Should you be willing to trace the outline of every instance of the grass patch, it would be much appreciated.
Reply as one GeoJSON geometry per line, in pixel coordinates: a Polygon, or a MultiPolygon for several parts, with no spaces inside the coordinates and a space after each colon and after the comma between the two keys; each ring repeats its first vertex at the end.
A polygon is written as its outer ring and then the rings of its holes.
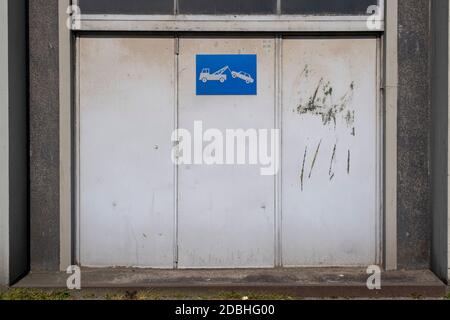
{"type": "Polygon", "coordinates": [[[59,291],[49,290],[27,289],[11,289],[0,293],[0,300],[120,300],[201,300],[294,300],[294,298],[287,295],[266,293],[248,292],[221,292],[201,295],[187,292],[176,292],[152,290],[136,291],[138,290],[124,291],[87,291],[59,291]]]}
{"type": "Polygon", "coordinates": [[[411,298],[415,300],[420,300],[424,298],[421,294],[416,293],[412,293],[414,294],[411,294],[411,298]]]}
{"type": "Polygon", "coordinates": [[[71,298],[71,294],[66,291],[47,291],[32,289],[11,289],[0,294],[0,300],[67,300],[71,298]]]}
{"type": "Polygon", "coordinates": [[[123,300],[130,300],[126,298],[126,294],[116,293],[106,293],[104,297],[105,300],[116,300],[114,301],[123,300]]]}
{"type": "Polygon", "coordinates": [[[239,292],[221,292],[216,294],[200,295],[176,292],[162,292],[151,290],[147,290],[145,291],[127,291],[124,293],[106,293],[103,297],[107,300],[188,300],[259,300],[294,300],[291,296],[276,294],[245,293],[239,292]]]}
{"type": "Polygon", "coordinates": [[[291,296],[278,294],[256,293],[251,293],[229,292],[222,292],[218,294],[206,298],[208,299],[225,300],[294,300],[291,296]]]}
{"type": "Polygon", "coordinates": [[[93,293],[89,292],[84,294],[80,297],[84,300],[92,300],[97,299],[97,296],[93,293]]]}
{"type": "Polygon", "coordinates": [[[136,300],[175,300],[198,299],[199,297],[192,295],[181,293],[172,292],[170,293],[164,293],[148,290],[146,291],[142,291],[138,292],[135,296],[136,300]]]}

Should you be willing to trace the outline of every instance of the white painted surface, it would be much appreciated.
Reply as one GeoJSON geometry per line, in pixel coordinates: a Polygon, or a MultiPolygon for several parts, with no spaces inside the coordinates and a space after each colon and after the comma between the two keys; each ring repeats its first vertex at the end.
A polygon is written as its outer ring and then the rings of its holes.
{"type": "MultiPolygon", "coordinates": [[[[272,267],[274,263],[274,176],[260,176],[260,167],[247,165],[181,165],[179,169],[179,238],[179,268],[272,267]]],[[[193,131],[194,121],[203,120],[204,129],[217,128],[223,132],[227,129],[272,129],[274,125],[275,77],[275,42],[274,38],[262,39],[232,39],[228,38],[206,39],[189,39],[181,38],[180,43],[179,70],[179,127],[193,131]],[[258,62],[258,96],[196,96],[195,54],[257,54],[258,62]]]]}
{"type": "Polygon", "coordinates": [[[357,265],[366,266],[377,262],[379,204],[377,196],[378,183],[377,142],[377,39],[284,39],[283,44],[283,143],[282,211],[283,219],[282,230],[284,266],[346,266],[357,265]],[[336,126],[333,118],[326,125],[320,115],[315,114],[319,109],[306,111],[310,101],[328,111],[333,106],[343,110],[336,114],[336,126]],[[345,119],[349,111],[352,116],[354,110],[354,124],[345,119]],[[301,104],[306,113],[301,115],[297,109],[301,104]],[[327,90],[333,90],[331,95],[324,94],[327,90]],[[323,84],[317,89],[319,83],[323,84]]]}
{"type": "Polygon", "coordinates": [[[0,4],[0,90],[0,286],[9,284],[9,204],[9,182],[10,180],[9,173],[9,87],[8,36],[8,1],[2,1],[0,4]]]}
{"type": "Polygon", "coordinates": [[[219,268],[283,266],[364,266],[379,262],[380,237],[379,160],[379,137],[377,97],[377,40],[373,38],[359,39],[324,39],[226,38],[180,38],[179,55],[175,60],[174,39],[134,37],[125,38],[81,37],[79,41],[79,221],[79,247],[81,264],[85,266],[130,266],[172,268],[175,260],[180,268],[219,268]],[[203,121],[204,129],[217,128],[223,132],[227,129],[283,129],[282,177],[261,176],[259,165],[181,165],[175,173],[170,158],[172,145],[170,141],[175,118],[179,127],[193,132],[194,121],[203,121]],[[258,96],[196,96],[195,54],[240,54],[258,54],[258,96]],[[322,77],[322,87],[329,82],[333,92],[330,100],[322,100],[324,89],[320,87],[315,101],[324,104],[342,104],[345,108],[336,115],[336,130],[333,121],[325,125],[319,115],[299,114],[297,106],[306,106],[322,77]],[[349,126],[345,118],[347,111],[355,112],[355,122],[349,126]],[[275,87],[279,77],[282,81],[280,91],[275,87]],[[280,197],[279,210],[274,196],[280,197]],[[314,163],[314,156],[320,141],[320,147],[314,163]],[[337,152],[331,162],[335,143],[337,152]],[[280,248],[280,255],[276,257],[276,248],[280,248]],[[173,76],[178,68],[178,80],[173,76]],[[303,191],[301,178],[303,166],[303,191]]]}
{"type": "Polygon", "coordinates": [[[80,180],[80,240],[80,257],[82,266],[106,266],[173,267],[173,220],[174,202],[173,167],[170,160],[171,144],[170,138],[173,128],[174,93],[174,40],[167,38],[146,38],[134,37],[120,38],[82,37],[80,41],[79,83],[80,93],[80,148],[79,170],[80,180]]]}

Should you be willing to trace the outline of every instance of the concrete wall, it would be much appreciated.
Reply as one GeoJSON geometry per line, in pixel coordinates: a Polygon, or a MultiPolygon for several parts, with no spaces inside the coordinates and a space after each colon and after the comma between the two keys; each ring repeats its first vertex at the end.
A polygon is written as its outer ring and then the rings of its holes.
{"type": "MultiPolygon", "coordinates": [[[[448,101],[448,108],[450,108],[450,6],[449,4],[448,17],[449,17],[447,26],[448,38],[447,37],[448,45],[447,49],[448,53],[447,58],[449,63],[448,66],[448,79],[447,77],[448,85],[448,93],[447,97],[448,101]]],[[[450,216],[449,212],[448,203],[447,204],[447,242],[447,254],[448,258],[447,261],[447,265],[448,269],[447,278],[450,283],[450,216]]],[[[447,200],[450,199],[450,186],[449,188],[450,180],[450,174],[447,177],[447,200]]],[[[450,150],[447,150],[447,154],[448,160],[447,158],[447,171],[450,167],[450,150]]],[[[450,128],[449,127],[448,136],[448,142],[450,142],[450,128]]],[[[447,121],[450,122],[450,115],[448,115],[447,121]]]]}
{"type": "Polygon", "coordinates": [[[448,251],[448,156],[448,92],[449,80],[448,76],[449,70],[449,57],[448,52],[449,40],[449,4],[448,0],[433,0],[432,5],[432,84],[431,88],[432,98],[432,109],[431,113],[432,117],[431,133],[432,137],[431,154],[431,163],[432,195],[431,199],[432,217],[432,269],[441,279],[447,279],[448,267],[447,255],[448,251]]]}
{"type": "Polygon", "coordinates": [[[29,71],[30,83],[29,87],[30,101],[30,196],[31,244],[31,270],[59,270],[59,147],[59,67],[58,0],[29,0],[29,52],[30,66],[29,71]]]}
{"type": "Polygon", "coordinates": [[[27,98],[26,89],[27,85],[26,28],[26,0],[9,0],[1,1],[0,8],[0,134],[0,284],[11,284],[27,272],[29,263],[28,254],[28,171],[27,150],[28,146],[27,131],[27,98]]]}
{"type": "MultiPolygon", "coordinates": [[[[430,197],[431,193],[430,161],[431,89],[429,80],[431,75],[430,30],[430,12],[431,0],[399,0],[399,49],[398,154],[398,267],[407,269],[429,268],[431,263],[431,232],[432,222],[430,197]]],[[[59,266],[59,153],[58,138],[59,134],[58,83],[58,0],[29,0],[30,25],[29,29],[30,53],[30,111],[31,147],[30,180],[31,239],[31,264],[33,270],[57,270],[59,266]]]]}
{"type": "Polygon", "coordinates": [[[398,268],[430,268],[431,236],[430,189],[429,163],[430,137],[429,131],[430,125],[430,10],[431,0],[399,0],[399,40],[398,47],[399,69],[398,114],[398,245],[398,268]]]}
{"type": "MultiPolygon", "coordinates": [[[[450,108],[450,6],[449,4],[448,13],[448,19],[446,28],[448,33],[447,43],[447,47],[448,55],[447,53],[448,65],[448,79],[447,77],[448,85],[447,99],[448,105],[449,110],[450,108]]],[[[448,283],[450,283],[450,211],[447,203],[447,257],[448,255],[447,262],[447,266],[448,270],[447,275],[448,283]]],[[[447,180],[447,201],[450,199],[450,175],[448,173],[447,180]]],[[[450,167],[450,149],[447,149],[447,171],[450,167]]],[[[448,142],[450,142],[450,126],[449,124],[447,139],[448,142]]],[[[450,124],[450,114],[448,114],[447,120],[450,124]]]]}

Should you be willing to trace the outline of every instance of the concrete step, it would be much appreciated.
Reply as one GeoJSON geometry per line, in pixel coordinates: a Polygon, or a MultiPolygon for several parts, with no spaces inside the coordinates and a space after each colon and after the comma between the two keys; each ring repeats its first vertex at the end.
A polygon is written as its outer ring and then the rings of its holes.
{"type": "MultiPolygon", "coordinates": [[[[381,272],[381,290],[369,290],[366,285],[369,276],[363,268],[298,268],[264,269],[189,270],[124,269],[117,268],[95,269],[83,268],[81,272],[81,285],[83,289],[122,289],[127,288],[137,290],[151,289],[184,292],[210,293],[224,291],[281,294],[299,298],[318,297],[343,297],[353,298],[358,297],[365,298],[414,297],[442,297],[446,295],[446,285],[435,276],[430,270],[398,271],[381,272]]],[[[32,272],[13,287],[18,288],[58,289],[66,288],[66,282],[69,275],[62,272],[32,272]]]]}

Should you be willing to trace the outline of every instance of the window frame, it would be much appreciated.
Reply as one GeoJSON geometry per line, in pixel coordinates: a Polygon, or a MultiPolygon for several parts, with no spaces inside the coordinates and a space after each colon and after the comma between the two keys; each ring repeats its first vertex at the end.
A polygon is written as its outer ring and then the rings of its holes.
{"type": "MultiPolygon", "coordinates": [[[[152,32],[156,31],[175,32],[195,32],[199,31],[210,32],[368,32],[373,31],[367,28],[368,15],[298,15],[276,14],[237,15],[233,14],[221,15],[192,14],[155,15],[103,14],[85,14],[81,13],[78,17],[80,23],[72,29],[78,31],[141,31],[152,32]]],[[[380,17],[374,20],[380,23],[380,28],[374,31],[383,32],[384,30],[384,10],[385,0],[378,0],[380,17]]],[[[277,12],[280,13],[280,0],[278,0],[277,12]]],[[[73,0],[72,4],[78,7],[78,0],[73,0]]],[[[176,13],[177,10],[177,0],[174,0],[176,13]]]]}

